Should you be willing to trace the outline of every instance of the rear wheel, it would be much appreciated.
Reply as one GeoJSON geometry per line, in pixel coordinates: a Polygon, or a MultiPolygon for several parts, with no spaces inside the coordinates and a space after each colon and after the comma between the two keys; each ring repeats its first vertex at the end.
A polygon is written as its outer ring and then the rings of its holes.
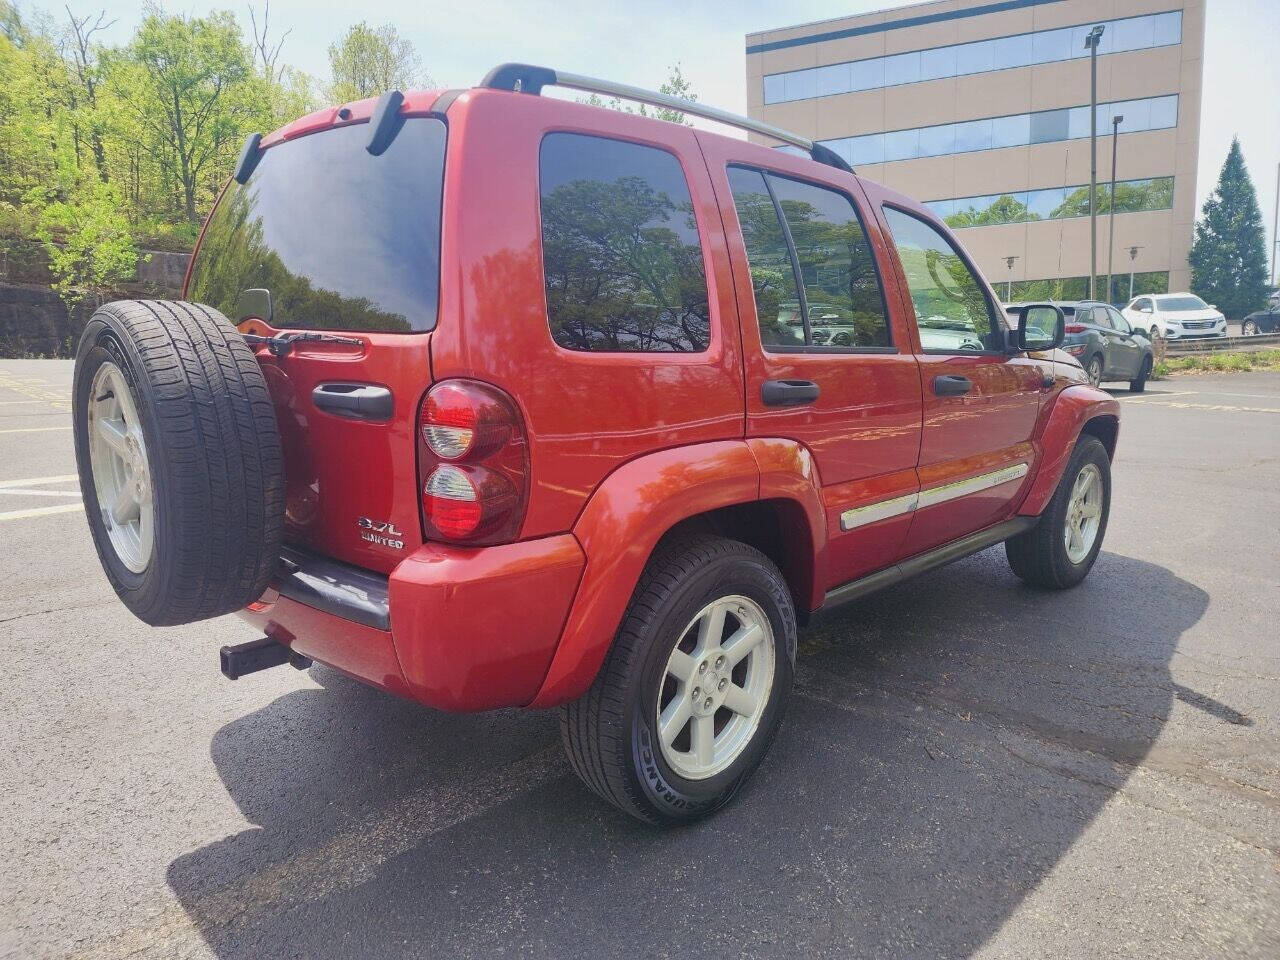
{"type": "Polygon", "coordinates": [[[1095,354],[1089,361],[1086,367],[1086,373],[1090,384],[1095,387],[1099,386],[1102,381],[1103,371],[1104,370],[1102,355],[1095,354]]]}
{"type": "Polygon", "coordinates": [[[87,324],[77,352],[73,392],[73,427],[79,476],[89,527],[104,571],[121,600],[139,618],[152,625],[182,624],[231,612],[258,598],[266,589],[278,561],[283,515],[283,467],[274,409],[259,365],[235,328],[217,311],[197,304],[165,301],[121,301],[101,307],[87,324]]]}
{"type": "Polygon", "coordinates": [[[1256,321],[1247,318],[1242,325],[1242,336],[1253,336],[1257,335],[1259,331],[1256,321]]]}
{"type": "Polygon", "coordinates": [[[1137,377],[1129,382],[1130,391],[1137,393],[1144,392],[1146,383],[1150,375],[1152,368],[1152,361],[1151,357],[1144,357],[1141,363],[1140,369],[1137,377]]]}
{"type": "Polygon", "coordinates": [[[1153,325],[1150,329],[1150,337],[1153,343],[1160,336],[1160,329],[1156,326],[1153,325]]]}
{"type": "Polygon", "coordinates": [[[595,793],[637,819],[654,824],[674,824],[706,816],[727,802],[759,765],[782,719],[792,680],[796,643],[795,611],[786,583],[773,563],[756,549],[738,542],[710,536],[676,540],[657,551],[641,580],[609,654],[589,692],[561,709],[561,734],[573,768],[595,793]]]}
{"type": "Polygon", "coordinates": [[[1005,542],[1006,554],[1013,572],[1026,583],[1053,589],[1063,589],[1077,585],[1088,574],[1101,548],[1109,515],[1110,489],[1110,461],[1105,447],[1096,437],[1082,433],[1054,495],[1035,527],[1005,542]]]}

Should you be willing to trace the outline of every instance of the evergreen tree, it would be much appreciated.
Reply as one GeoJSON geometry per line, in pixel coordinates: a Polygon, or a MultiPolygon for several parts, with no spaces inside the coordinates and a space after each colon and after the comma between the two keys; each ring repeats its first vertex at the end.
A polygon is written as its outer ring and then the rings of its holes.
{"type": "Polygon", "coordinates": [[[1215,304],[1227,317],[1238,318],[1264,305],[1267,294],[1267,260],[1263,224],[1255,189],[1247,170],[1238,139],[1234,139],[1216,187],[1204,204],[1200,221],[1196,224],[1194,240],[1189,259],[1192,277],[1192,290],[1207,302],[1215,304]]]}

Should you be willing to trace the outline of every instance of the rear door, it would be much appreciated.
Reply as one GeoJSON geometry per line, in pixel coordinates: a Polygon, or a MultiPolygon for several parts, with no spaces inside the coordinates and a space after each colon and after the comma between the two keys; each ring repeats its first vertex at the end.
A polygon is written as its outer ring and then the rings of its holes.
{"type": "Polygon", "coordinates": [[[298,340],[274,351],[262,345],[255,349],[274,400],[286,463],[285,540],[357,565],[387,572],[421,541],[413,422],[421,395],[430,384],[429,343],[438,313],[440,234],[446,131],[442,120],[423,115],[407,117],[390,145],[379,156],[368,153],[368,123],[351,123],[281,140],[266,148],[244,185],[231,181],[210,216],[192,263],[184,296],[217,307],[246,333],[314,336],[324,330],[326,339],[298,340]],[[271,307],[260,293],[246,297],[245,291],[269,291],[271,307]]]}
{"type": "Polygon", "coordinates": [[[922,436],[918,470],[922,488],[906,544],[906,553],[911,556],[992,524],[1009,515],[1037,456],[1032,439],[1043,395],[1053,384],[1051,361],[1009,352],[1007,329],[992,291],[954,240],[926,211],[893,201],[878,206],[894,243],[905,301],[916,321],[924,399],[922,436]]]}
{"type": "Polygon", "coordinates": [[[1095,307],[1100,323],[1105,319],[1106,324],[1105,331],[1109,344],[1109,369],[1126,379],[1135,378],[1145,357],[1145,346],[1136,339],[1128,322],[1119,311],[1108,305],[1095,307]]]}
{"type": "Polygon", "coordinates": [[[724,215],[738,299],[746,372],[747,436],[797,439],[812,453],[822,487],[828,530],[827,589],[899,560],[918,483],[915,472],[921,429],[921,397],[918,369],[898,302],[893,278],[883,283],[884,241],[873,218],[866,217],[865,202],[856,177],[803,160],[718,138],[702,139],[724,215]]]}

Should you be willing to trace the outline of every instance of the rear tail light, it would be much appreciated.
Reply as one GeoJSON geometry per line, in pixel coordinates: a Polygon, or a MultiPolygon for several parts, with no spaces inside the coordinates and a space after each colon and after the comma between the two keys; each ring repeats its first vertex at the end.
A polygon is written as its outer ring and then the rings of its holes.
{"type": "Polygon", "coordinates": [[[1065,326],[1065,333],[1084,333],[1087,329],[1085,325],[1077,323],[1070,323],[1065,326]]]}
{"type": "Polygon", "coordinates": [[[418,440],[422,518],[425,538],[482,545],[515,539],[524,517],[527,495],[528,455],[525,431],[514,404],[503,392],[487,384],[466,380],[449,380],[433,386],[424,400],[419,417],[418,440]]]}
{"type": "Polygon", "coordinates": [[[1070,345],[1066,345],[1065,350],[1070,354],[1077,357],[1083,354],[1087,348],[1087,344],[1074,344],[1070,345]]]}

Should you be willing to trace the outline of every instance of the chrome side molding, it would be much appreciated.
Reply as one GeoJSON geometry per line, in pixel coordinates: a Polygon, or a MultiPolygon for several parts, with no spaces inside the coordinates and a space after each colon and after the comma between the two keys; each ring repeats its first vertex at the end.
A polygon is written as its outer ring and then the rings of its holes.
{"type": "Polygon", "coordinates": [[[898,497],[846,510],[841,515],[841,529],[845,531],[942,503],[988,489],[1024,477],[1029,471],[1029,464],[1022,462],[972,477],[898,497]]]}

